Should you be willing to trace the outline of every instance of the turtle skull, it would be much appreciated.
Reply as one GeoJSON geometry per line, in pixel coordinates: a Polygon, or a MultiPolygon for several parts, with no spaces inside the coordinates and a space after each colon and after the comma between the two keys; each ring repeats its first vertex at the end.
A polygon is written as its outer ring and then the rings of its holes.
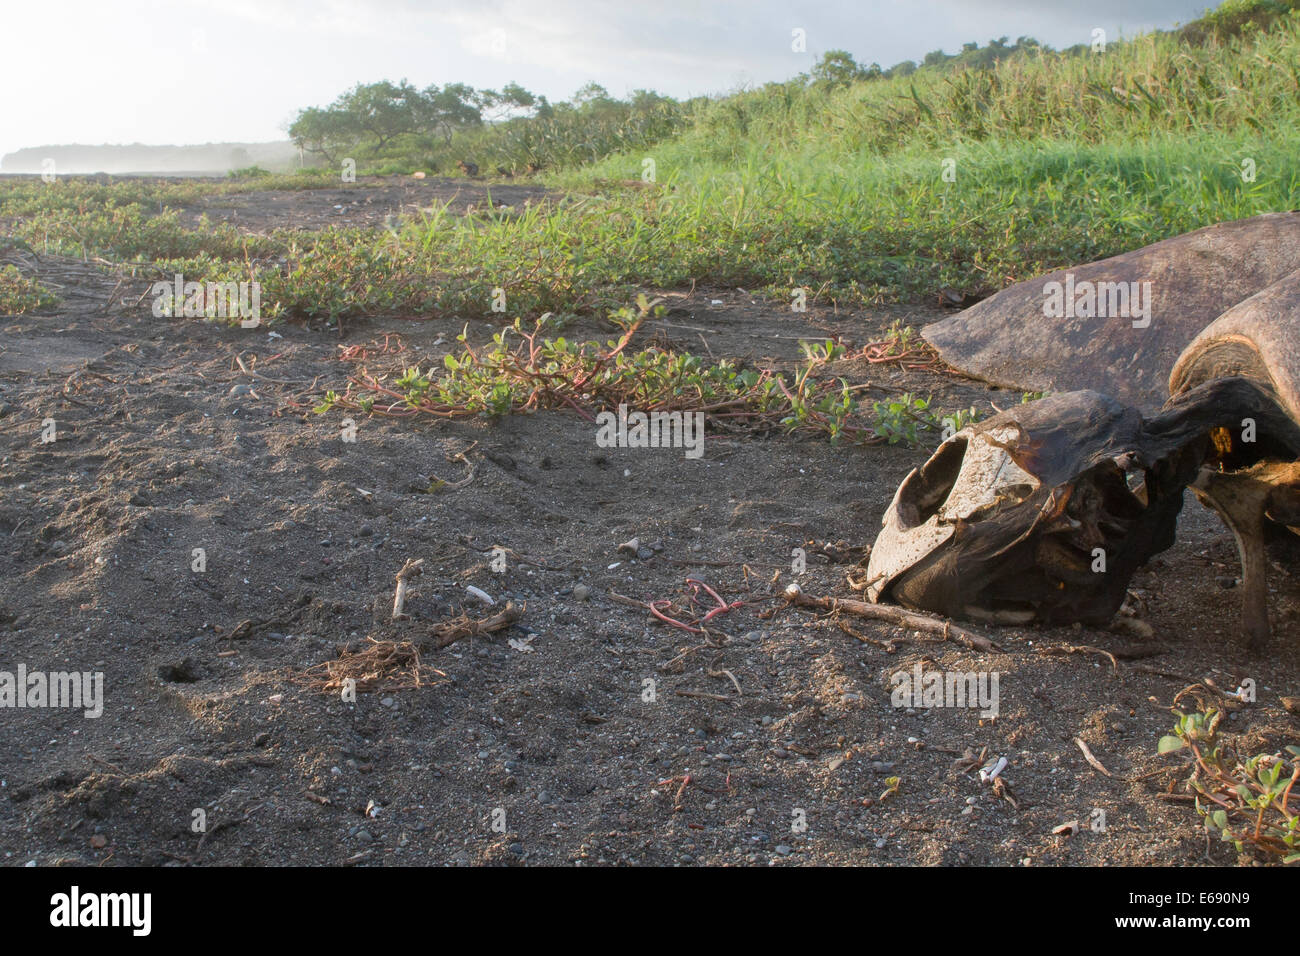
{"type": "Polygon", "coordinates": [[[1008,411],[956,433],[902,482],[883,518],[883,528],[870,554],[868,595],[874,602],[884,599],[953,616],[1006,623],[1107,621],[1122,603],[1132,572],[1153,554],[1171,545],[1183,489],[1195,475],[1197,457],[1184,455],[1186,441],[1163,441],[1147,432],[1140,413],[1096,393],[1084,391],[1058,395],[1008,411]]]}
{"type": "Polygon", "coordinates": [[[968,427],[945,441],[925,464],[911,472],[901,484],[883,520],[883,530],[870,558],[868,597],[876,601],[892,581],[952,539],[960,523],[969,524],[1023,503],[1042,483],[1015,462],[1008,449],[1019,433],[1009,425],[977,433],[968,427]]]}

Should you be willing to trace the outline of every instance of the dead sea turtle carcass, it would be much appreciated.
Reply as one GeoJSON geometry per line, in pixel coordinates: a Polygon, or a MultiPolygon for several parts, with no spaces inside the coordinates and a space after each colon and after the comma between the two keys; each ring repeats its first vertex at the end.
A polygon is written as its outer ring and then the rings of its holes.
{"type": "MultiPolygon", "coordinates": [[[[1299,252],[1292,270],[1189,331],[1190,314],[1153,310],[1150,331],[1163,314],[1164,340],[1184,338],[1182,352],[1163,370],[1169,396],[1160,412],[1143,416],[1149,403],[1134,391],[1121,350],[1094,352],[1093,387],[1123,393],[1142,410],[1095,391],[1067,392],[1009,410],[959,432],[904,480],[888,509],[869,564],[870,596],[953,616],[1007,622],[1104,622],[1118,609],[1135,568],[1170,545],[1186,486],[1221,515],[1236,537],[1243,563],[1243,626],[1251,645],[1268,635],[1263,531],[1269,522],[1300,527],[1300,268],[1299,252]]],[[[1007,383],[1029,388],[1034,371],[1007,383]]],[[[1094,324],[1094,332],[1106,340],[1105,324],[1094,324]]],[[[1006,301],[1027,303],[1022,290],[1006,301]]],[[[1093,270],[1094,281],[1106,281],[1107,272],[1093,270]]],[[[1166,281],[1178,279],[1177,269],[1165,270],[1166,281]]],[[[1045,281],[1033,280],[1040,298],[1045,281]]],[[[1003,315],[996,324],[1014,324],[1003,315]]]]}

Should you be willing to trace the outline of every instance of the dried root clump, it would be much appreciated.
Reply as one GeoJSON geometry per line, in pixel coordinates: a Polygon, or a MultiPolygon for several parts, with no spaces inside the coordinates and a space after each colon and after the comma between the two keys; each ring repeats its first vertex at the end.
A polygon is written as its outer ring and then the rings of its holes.
{"type": "Polygon", "coordinates": [[[422,662],[417,644],[410,641],[380,640],[368,636],[363,646],[355,650],[344,650],[337,659],[319,664],[305,670],[299,680],[313,690],[325,693],[338,693],[352,680],[356,691],[382,693],[428,687],[442,683],[445,673],[422,662]]]}

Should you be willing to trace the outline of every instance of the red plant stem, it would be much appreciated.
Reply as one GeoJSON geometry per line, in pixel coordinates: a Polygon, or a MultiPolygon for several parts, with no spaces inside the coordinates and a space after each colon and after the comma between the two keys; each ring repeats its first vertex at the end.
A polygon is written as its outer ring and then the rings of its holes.
{"type": "Polygon", "coordinates": [[[702,629],[694,627],[666,616],[660,609],[662,607],[671,607],[671,602],[668,598],[654,601],[648,602],[647,606],[653,616],[670,625],[687,631],[693,633],[703,633],[702,629]]]}

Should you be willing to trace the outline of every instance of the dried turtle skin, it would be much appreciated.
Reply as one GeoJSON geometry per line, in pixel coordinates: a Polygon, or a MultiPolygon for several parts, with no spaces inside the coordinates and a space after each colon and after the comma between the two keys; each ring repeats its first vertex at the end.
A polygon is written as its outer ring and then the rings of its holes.
{"type": "Polygon", "coordinates": [[[949,365],[997,385],[1031,392],[1101,391],[1150,415],[1159,411],[1169,394],[1167,377],[1182,353],[1221,314],[1300,268],[1300,212],[1281,212],[1217,224],[1106,259],[1053,272],[1011,286],[950,317],[924,327],[922,335],[949,365]],[[1149,315],[1144,319],[1131,314],[1045,316],[1046,285],[1066,282],[1067,275],[1076,290],[1088,282],[1100,292],[1102,284],[1150,283],[1149,315]]]}

